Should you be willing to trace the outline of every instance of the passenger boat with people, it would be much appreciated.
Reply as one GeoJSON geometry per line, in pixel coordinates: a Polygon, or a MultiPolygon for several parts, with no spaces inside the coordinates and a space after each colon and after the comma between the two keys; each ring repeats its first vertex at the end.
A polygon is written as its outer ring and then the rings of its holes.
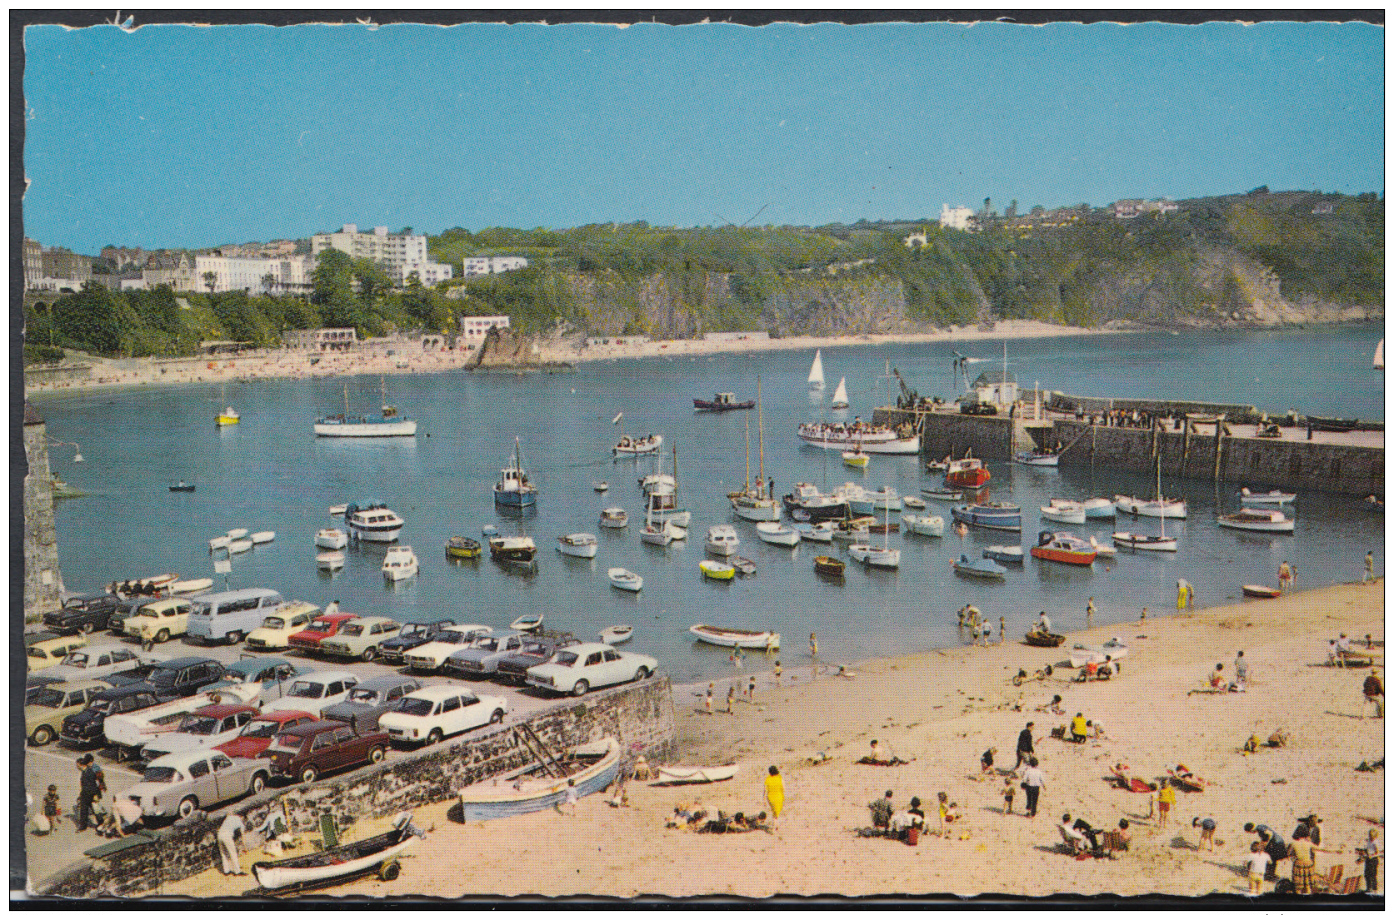
{"type": "Polygon", "coordinates": [[[859,448],[863,452],[874,454],[917,454],[920,449],[920,437],[907,422],[895,429],[858,422],[849,424],[805,423],[798,426],[797,435],[801,441],[811,446],[843,452],[859,448]]]}
{"type": "Polygon", "coordinates": [[[344,389],[345,410],[342,414],[321,416],[314,422],[313,429],[315,436],[342,438],[365,438],[415,436],[417,431],[417,422],[399,414],[396,408],[385,403],[385,387],[379,416],[349,413],[347,388],[345,384],[344,389]]]}
{"type": "Polygon", "coordinates": [[[753,409],[757,403],[753,400],[735,402],[735,394],[730,392],[722,392],[717,394],[710,400],[706,400],[694,398],[693,403],[695,412],[724,412],[728,411],[753,409]]]}

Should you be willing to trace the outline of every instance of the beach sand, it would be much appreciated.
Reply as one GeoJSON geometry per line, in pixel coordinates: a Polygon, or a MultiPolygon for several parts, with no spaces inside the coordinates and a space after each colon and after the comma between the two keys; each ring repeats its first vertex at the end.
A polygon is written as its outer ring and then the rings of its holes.
{"type": "MultiPolygon", "coordinates": [[[[360,375],[422,374],[461,370],[476,354],[466,350],[421,350],[418,344],[377,339],[360,344],[348,353],[313,353],[301,350],[264,350],[232,356],[171,359],[94,360],[90,378],[43,381],[38,373],[26,373],[26,394],[53,391],[80,391],[128,386],[234,382],[266,378],[315,378],[360,375]]],[[[1120,332],[1062,326],[1035,321],[999,321],[991,331],[976,326],[956,328],[925,334],[893,335],[860,335],[831,338],[797,337],[741,341],[659,340],[638,344],[587,346],[577,337],[541,337],[536,340],[536,355],[542,363],[576,363],[600,360],[682,356],[895,343],[959,342],[967,346],[987,341],[1120,332]]]]}
{"type": "MultiPolygon", "coordinates": [[[[1059,892],[1196,895],[1244,891],[1245,821],[1268,824],[1286,839],[1300,817],[1314,812],[1324,819],[1318,874],[1339,863],[1348,877],[1362,872],[1354,850],[1383,818],[1384,773],[1357,773],[1355,766],[1384,756],[1384,721],[1367,717],[1360,686],[1369,671],[1327,666],[1325,642],[1341,632],[1383,640],[1383,581],[1376,586],[1346,585],[1073,634],[1060,649],[1033,648],[1015,640],[985,648],[969,647],[859,663],[852,679],[829,675],[839,660],[826,657],[814,678],[806,645],[790,636],[782,689],[762,676],[754,705],[737,701],[733,715],[724,714],[726,683],[717,684],[716,714],[702,713],[701,685],[674,686],[682,765],[740,763],[733,781],[665,789],[631,781],[628,807],[613,808],[600,795],[584,798],[574,819],[550,812],[466,825],[451,821],[447,802],[416,811],[416,822],[432,831],[392,884],[363,879],[336,892],[372,896],[732,896],[1004,893],[1030,897],[1059,892]],[[927,833],[916,846],[854,834],[869,823],[867,804],[891,788],[898,810],[918,795],[936,828],[937,793],[944,790],[964,816],[949,840],[927,833]],[[783,773],[787,803],[773,833],[699,834],[663,826],[675,805],[699,801],[710,813],[766,810],[762,782],[771,763],[783,773]],[[1011,676],[1062,660],[1074,642],[1098,644],[1112,635],[1131,646],[1120,676],[1109,682],[1072,683],[1068,667],[1047,681],[1013,687],[1011,676]],[[1150,795],[1124,792],[1107,780],[1107,768],[1119,761],[1149,780],[1182,763],[1211,783],[1203,793],[1180,792],[1167,828],[1148,818],[1150,795]],[[1035,721],[1036,749],[1046,781],[1037,819],[1023,818],[1024,794],[1018,788],[1013,816],[1001,815],[1002,772],[1014,762],[1017,734],[1027,721],[1035,721]],[[1057,825],[1066,811],[1106,830],[1125,818],[1133,822],[1132,850],[1116,860],[1077,860],[1062,853],[1057,825]],[[1059,693],[1070,716],[1077,711],[1105,725],[1105,738],[1077,746],[1049,737],[1070,718],[1034,710],[1059,693]],[[1247,693],[1189,695],[1220,662],[1230,678],[1238,649],[1251,664],[1247,693]],[[858,765],[874,737],[888,753],[913,761],[897,768],[858,765]],[[1262,740],[1281,726],[1292,735],[1286,748],[1240,753],[1251,734],[1262,740]],[[1193,816],[1218,820],[1216,851],[1198,852],[1193,816]],[[998,775],[980,778],[979,756],[995,746],[998,775]]],[[[211,871],[163,888],[170,895],[236,895],[254,886],[251,877],[224,878],[211,871]]],[[[349,839],[381,832],[385,823],[357,823],[349,839]]],[[[1383,648],[1375,648],[1376,673],[1383,679],[1383,648]]]]}

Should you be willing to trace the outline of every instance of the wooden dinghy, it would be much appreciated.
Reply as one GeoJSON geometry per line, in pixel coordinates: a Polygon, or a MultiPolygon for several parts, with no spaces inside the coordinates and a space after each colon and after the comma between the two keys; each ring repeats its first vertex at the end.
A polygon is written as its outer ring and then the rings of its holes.
{"type": "Polygon", "coordinates": [[[460,791],[463,819],[467,823],[534,812],[554,807],[564,799],[569,780],[573,781],[577,796],[581,797],[603,790],[613,782],[623,755],[618,742],[611,737],[597,742],[581,745],[561,760],[534,763],[509,776],[469,785],[460,791]]]}
{"type": "Polygon", "coordinates": [[[343,882],[374,871],[385,880],[395,879],[399,871],[396,859],[425,834],[411,826],[411,814],[402,814],[395,822],[391,831],[353,843],[294,858],[252,864],[252,872],[262,889],[277,891],[290,889],[301,890],[343,882]]]}
{"type": "Polygon", "coordinates": [[[1246,584],[1241,586],[1243,595],[1247,597],[1265,599],[1271,599],[1280,597],[1282,592],[1277,589],[1265,586],[1246,584]]]}
{"type": "Polygon", "coordinates": [[[1065,640],[1065,635],[1058,633],[1043,633],[1037,630],[1033,630],[1026,633],[1025,640],[1028,645],[1040,647],[1059,647],[1065,640]]]}
{"type": "Polygon", "coordinates": [[[728,648],[738,647],[748,649],[765,649],[771,646],[779,647],[779,634],[769,631],[754,631],[735,629],[704,624],[697,624],[688,629],[700,641],[728,648]]]}
{"type": "Polygon", "coordinates": [[[739,765],[733,765],[697,767],[658,767],[658,776],[650,782],[651,786],[667,786],[710,783],[729,780],[733,778],[739,770],[739,765]]]}

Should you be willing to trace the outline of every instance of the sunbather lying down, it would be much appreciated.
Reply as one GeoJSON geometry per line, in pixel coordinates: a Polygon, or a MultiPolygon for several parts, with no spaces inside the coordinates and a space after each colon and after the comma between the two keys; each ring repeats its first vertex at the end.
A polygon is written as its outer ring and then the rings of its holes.
{"type": "Polygon", "coordinates": [[[1144,793],[1157,790],[1153,784],[1142,779],[1132,776],[1128,764],[1119,762],[1109,769],[1110,774],[1116,778],[1116,786],[1135,793],[1144,793]]]}
{"type": "Polygon", "coordinates": [[[710,820],[694,831],[702,833],[740,833],[758,830],[772,832],[771,828],[766,822],[766,813],[762,811],[754,817],[747,817],[744,813],[738,812],[729,817],[719,811],[716,819],[710,820]]]}
{"type": "Polygon", "coordinates": [[[893,766],[909,764],[910,760],[905,760],[895,756],[888,759],[869,756],[865,756],[857,760],[858,764],[881,766],[893,766]]]}

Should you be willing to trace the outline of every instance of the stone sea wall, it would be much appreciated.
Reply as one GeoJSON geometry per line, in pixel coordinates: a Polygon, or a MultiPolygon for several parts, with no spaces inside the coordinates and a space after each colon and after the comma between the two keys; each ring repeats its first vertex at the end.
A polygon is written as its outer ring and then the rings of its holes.
{"type": "MultiPolygon", "coordinates": [[[[158,832],[156,842],[125,849],[103,859],[76,863],[47,880],[38,890],[42,895],[63,897],[138,896],[153,893],[164,883],[180,880],[218,865],[216,832],[226,813],[236,812],[253,824],[274,807],[283,808],[294,832],[315,832],[321,814],[331,813],[341,829],[357,821],[377,818],[452,799],[463,787],[516,769],[534,760],[516,730],[517,721],[486,729],[476,737],[447,745],[433,751],[391,755],[385,763],[353,771],[343,777],[271,791],[207,815],[203,811],[158,832]]],[[[606,737],[615,737],[628,754],[623,767],[642,753],[651,764],[673,762],[677,753],[671,681],[658,675],[646,682],[605,690],[580,699],[556,702],[543,711],[524,720],[548,748],[569,748],[606,737]]],[[[260,836],[251,832],[246,840],[256,846],[260,836]]]]}

